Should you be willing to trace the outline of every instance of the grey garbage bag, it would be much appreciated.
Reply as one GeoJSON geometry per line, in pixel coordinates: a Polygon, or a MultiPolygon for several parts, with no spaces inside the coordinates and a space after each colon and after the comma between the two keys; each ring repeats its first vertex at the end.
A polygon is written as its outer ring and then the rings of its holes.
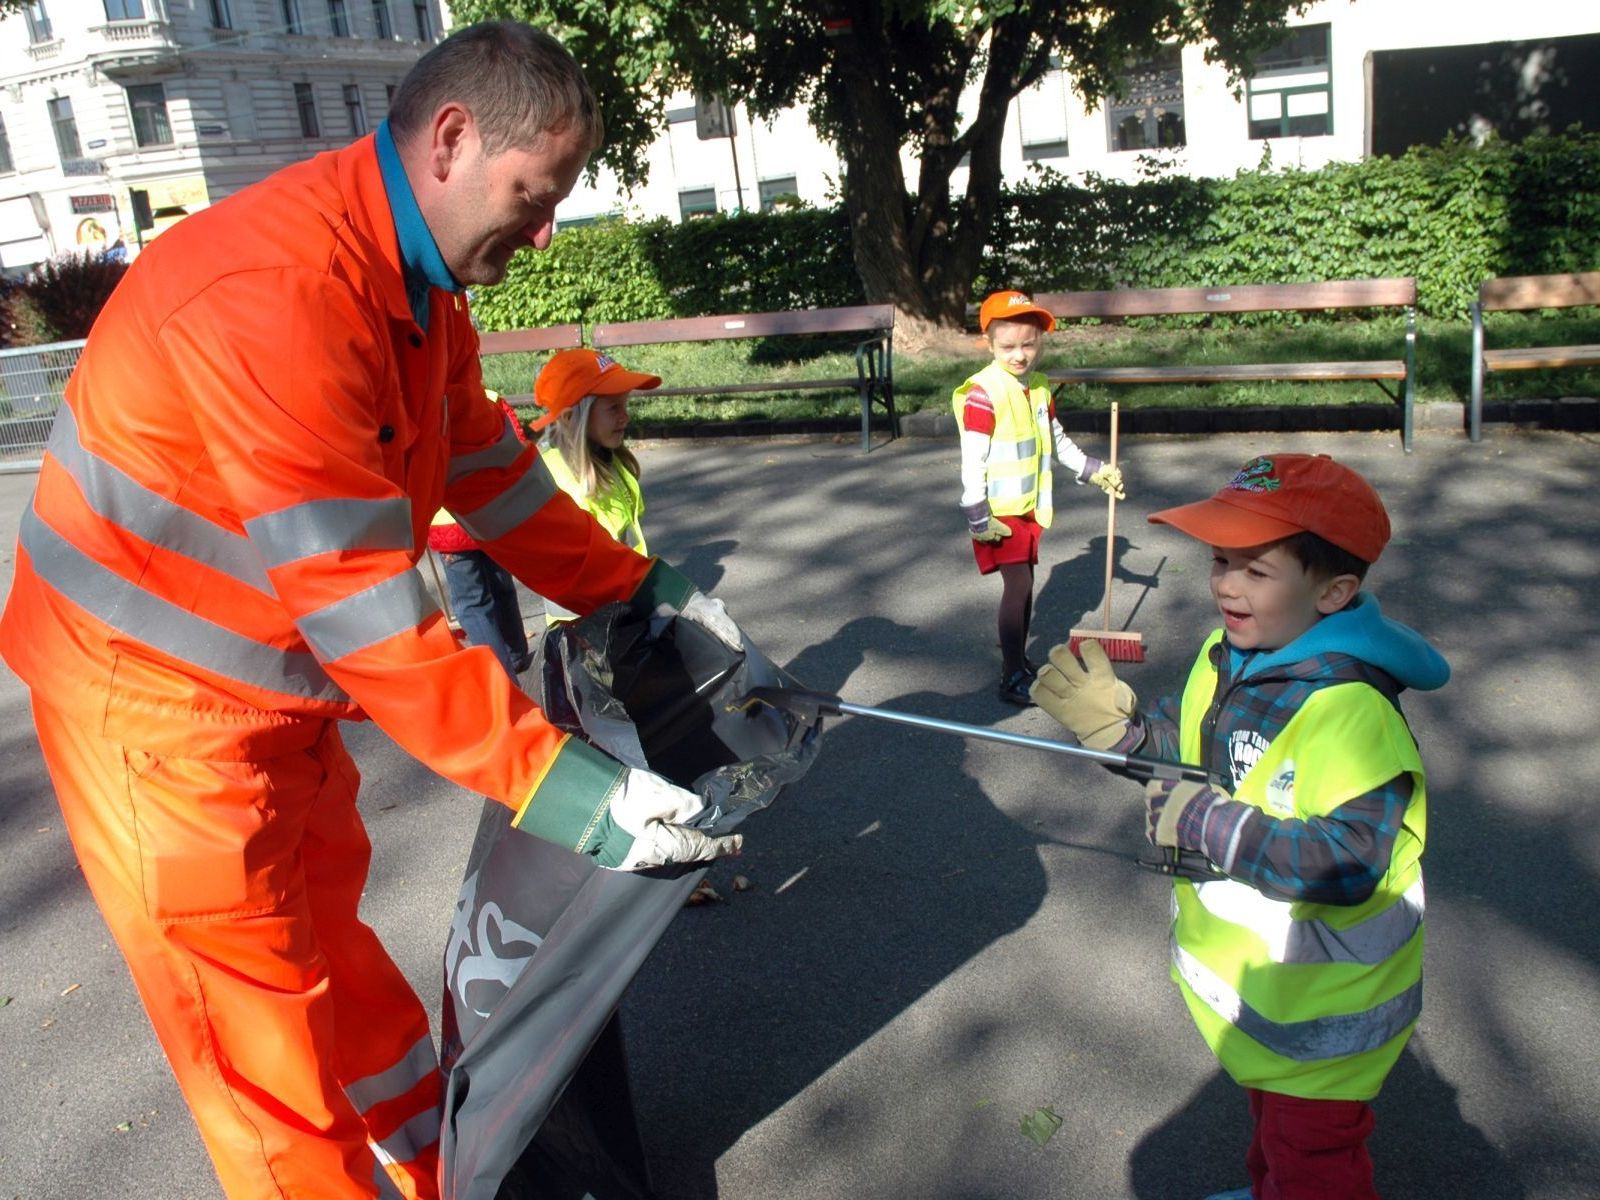
{"type": "MultiPolygon", "coordinates": [[[[443,1200],[557,1200],[588,1195],[600,1200],[648,1196],[648,1176],[633,1114],[615,1009],[625,988],[703,874],[704,867],[635,874],[599,870],[590,859],[512,830],[508,808],[488,801],[471,850],[446,947],[441,1064],[446,1074],[441,1170],[443,1200]]],[[[696,824],[716,834],[729,832],[807,770],[819,746],[819,725],[761,705],[737,709],[731,704],[754,686],[794,686],[794,681],[751,645],[738,655],[698,626],[671,616],[639,617],[620,604],[547,632],[528,689],[551,721],[633,766],[647,767],[704,796],[708,810],[696,824]]]]}

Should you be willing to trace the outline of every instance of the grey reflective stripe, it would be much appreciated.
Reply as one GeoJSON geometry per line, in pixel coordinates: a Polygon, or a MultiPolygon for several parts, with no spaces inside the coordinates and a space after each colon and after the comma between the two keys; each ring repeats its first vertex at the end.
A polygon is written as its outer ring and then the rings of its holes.
{"type": "Polygon", "coordinates": [[[531,517],[551,499],[558,489],[548,469],[542,462],[535,460],[531,467],[509,488],[494,500],[468,513],[455,513],[458,523],[478,542],[491,541],[505,535],[531,517]]]}
{"type": "Polygon", "coordinates": [[[343,1090],[356,1109],[363,1114],[378,1104],[394,1099],[407,1093],[425,1078],[438,1073],[439,1065],[430,1035],[420,1038],[400,1061],[386,1070],[346,1084],[343,1090]]]}
{"type": "Polygon", "coordinates": [[[244,526],[270,568],[329,552],[349,550],[397,550],[409,553],[413,548],[410,499],[400,497],[380,500],[343,498],[308,501],[247,520],[244,526]]]}
{"type": "Polygon", "coordinates": [[[1012,478],[991,476],[988,482],[988,495],[991,500],[1008,499],[1031,495],[1036,491],[1037,477],[1034,473],[1024,477],[1012,478]]]}
{"type": "Polygon", "coordinates": [[[1268,955],[1274,962],[1300,964],[1355,963],[1373,965],[1384,962],[1407,945],[1422,925],[1425,905],[1421,876],[1404,893],[1387,907],[1354,926],[1340,929],[1320,920],[1294,920],[1290,903],[1273,899],[1237,881],[1225,880],[1196,883],[1195,896],[1213,916],[1245,929],[1261,939],[1268,955]]]}
{"type": "Polygon", "coordinates": [[[1011,442],[995,440],[990,443],[989,462],[1014,462],[1036,457],[1038,452],[1038,442],[1036,438],[1030,437],[1021,441],[1011,442]]]}
{"type": "Polygon", "coordinates": [[[64,404],[59,411],[49,444],[49,452],[76,481],[90,507],[102,518],[150,543],[207,566],[268,596],[274,594],[259,552],[244,535],[229,530],[156,493],[81,445],[72,409],[64,404]]]}
{"type": "Polygon", "coordinates": [[[480,469],[504,468],[510,465],[526,447],[515,433],[509,420],[502,413],[503,421],[502,435],[498,441],[486,449],[451,459],[447,469],[447,486],[454,484],[466,476],[480,469]]]}
{"type": "Polygon", "coordinates": [[[129,638],[151,646],[172,657],[219,676],[275,692],[308,699],[345,702],[349,699],[310,653],[283,650],[236,633],[147,592],[88,557],[53,530],[30,506],[21,517],[21,541],[40,577],[74,603],[129,638]]]}
{"type": "Polygon", "coordinates": [[[438,1142],[441,1136],[442,1110],[437,1104],[409,1119],[382,1141],[370,1143],[380,1161],[391,1161],[399,1163],[412,1163],[424,1150],[438,1142]]]}
{"type": "Polygon", "coordinates": [[[1171,945],[1172,960],[1181,977],[1196,996],[1220,1018],[1275,1054],[1297,1061],[1309,1062],[1361,1053],[1375,1049],[1397,1036],[1419,1017],[1421,1009],[1421,980],[1397,995],[1363,1012],[1331,1015],[1301,1022],[1275,1023],[1244,1003],[1236,991],[1172,938],[1171,945]]]}
{"type": "Polygon", "coordinates": [[[418,571],[407,569],[386,580],[304,616],[297,623],[312,648],[323,661],[334,661],[407,630],[414,629],[430,616],[441,611],[418,571]]]}

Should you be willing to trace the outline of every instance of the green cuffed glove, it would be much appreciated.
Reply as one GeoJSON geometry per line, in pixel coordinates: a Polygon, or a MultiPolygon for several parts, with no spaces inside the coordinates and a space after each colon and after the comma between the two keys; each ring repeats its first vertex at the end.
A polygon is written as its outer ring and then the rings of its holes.
{"type": "Polygon", "coordinates": [[[1089,638],[1081,643],[1082,662],[1072,651],[1069,643],[1059,644],[1050,651],[1048,664],[1039,674],[1030,691],[1032,701],[1074,734],[1083,746],[1100,750],[1110,749],[1122,738],[1135,711],[1136,697],[1132,689],[1117,678],[1103,646],[1089,638]]]}

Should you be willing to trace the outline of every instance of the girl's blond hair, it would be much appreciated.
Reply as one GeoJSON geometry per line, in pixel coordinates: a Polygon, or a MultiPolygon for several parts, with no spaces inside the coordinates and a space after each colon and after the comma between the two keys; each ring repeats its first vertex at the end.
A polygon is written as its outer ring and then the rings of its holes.
{"type": "Polygon", "coordinates": [[[580,402],[563,411],[550,427],[546,435],[549,444],[559,452],[578,483],[580,498],[585,499],[609,488],[617,482],[616,468],[620,466],[637,479],[639,475],[638,461],[625,442],[612,452],[595,446],[587,436],[587,424],[596,396],[587,394],[580,402]]]}

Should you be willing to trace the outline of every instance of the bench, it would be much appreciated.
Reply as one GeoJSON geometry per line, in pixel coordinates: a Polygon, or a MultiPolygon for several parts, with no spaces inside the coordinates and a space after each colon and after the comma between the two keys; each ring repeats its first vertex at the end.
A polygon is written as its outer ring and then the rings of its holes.
{"type": "MultiPolygon", "coordinates": [[[[582,325],[572,323],[546,327],[482,333],[479,338],[479,358],[500,354],[526,352],[538,353],[582,347],[582,325]]],[[[529,392],[504,395],[505,399],[515,408],[524,408],[535,404],[532,386],[534,375],[529,374],[529,392]]]]}
{"type": "Polygon", "coordinates": [[[1404,359],[1349,361],[1065,368],[1045,371],[1055,389],[1073,384],[1211,383],[1253,381],[1373,381],[1401,407],[1402,444],[1407,453],[1412,449],[1416,334],[1416,283],[1414,278],[1379,279],[1196,288],[1136,289],[1035,294],[1034,302],[1060,319],[1069,319],[1278,311],[1314,311],[1363,308],[1404,308],[1406,319],[1404,359]],[[1402,386],[1398,393],[1387,385],[1391,382],[1402,386]]]}
{"type": "Polygon", "coordinates": [[[629,346],[804,335],[865,335],[855,346],[856,375],[825,378],[766,380],[730,384],[676,385],[651,389],[650,396],[697,396],[716,397],[802,390],[848,390],[856,392],[860,401],[863,450],[871,449],[870,428],[873,404],[881,406],[888,418],[891,439],[899,434],[894,404],[892,358],[893,305],[883,304],[797,311],[721,315],[598,324],[591,329],[590,344],[600,350],[629,346]]]}
{"type": "Polygon", "coordinates": [[[1600,345],[1580,345],[1529,347],[1486,350],[1483,314],[1489,311],[1524,311],[1600,304],[1600,272],[1579,273],[1492,278],[1481,283],[1476,301],[1471,305],[1472,351],[1469,433],[1471,442],[1480,442],[1484,377],[1488,371],[1557,368],[1600,365],[1600,345]]]}

